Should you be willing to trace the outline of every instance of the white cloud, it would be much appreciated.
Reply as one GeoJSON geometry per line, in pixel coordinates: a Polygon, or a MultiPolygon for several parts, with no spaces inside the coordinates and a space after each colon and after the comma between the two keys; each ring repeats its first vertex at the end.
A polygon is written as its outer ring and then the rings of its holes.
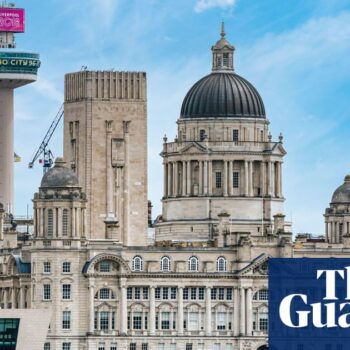
{"type": "Polygon", "coordinates": [[[47,98],[57,102],[62,103],[63,99],[63,95],[61,90],[52,82],[40,76],[39,80],[34,84],[33,85],[34,89],[36,90],[47,98]]]}
{"type": "Polygon", "coordinates": [[[227,8],[235,6],[236,0],[197,0],[196,4],[195,5],[195,11],[199,13],[207,10],[211,8],[217,7],[222,8],[227,8]]]}

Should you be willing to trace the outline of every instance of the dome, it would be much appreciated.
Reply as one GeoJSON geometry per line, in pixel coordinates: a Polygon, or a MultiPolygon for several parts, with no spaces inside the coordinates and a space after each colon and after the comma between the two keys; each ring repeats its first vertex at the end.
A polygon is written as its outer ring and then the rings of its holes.
{"type": "Polygon", "coordinates": [[[332,203],[350,203],[350,175],[347,175],[344,180],[344,184],[337,188],[332,197],[332,203]]]}
{"type": "Polygon", "coordinates": [[[43,177],[41,183],[41,188],[54,188],[75,187],[79,187],[78,179],[75,173],[70,169],[66,167],[63,158],[56,158],[55,164],[53,168],[48,171],[43,177]]]}
{"type": "Polygon", "coordinates": [[[265,118],[265,111],[262,99],[257,91],[252,84],[242,77],[232,72],[214,72],[201,79],[193,85],[187,94],[183,102],[181,110],[181,118],[265,118]]]}

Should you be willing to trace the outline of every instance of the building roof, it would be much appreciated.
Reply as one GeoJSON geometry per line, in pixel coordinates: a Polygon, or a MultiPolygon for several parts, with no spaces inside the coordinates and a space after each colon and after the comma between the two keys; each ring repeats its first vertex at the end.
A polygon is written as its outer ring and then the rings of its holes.
{"type": "Polygon", "coordinates": [[[349,203],[350,205],[350,175],[347,175],[344,180],[344,184],[337,188],[333,194],[332,199],[332,203],[349,203]]]}

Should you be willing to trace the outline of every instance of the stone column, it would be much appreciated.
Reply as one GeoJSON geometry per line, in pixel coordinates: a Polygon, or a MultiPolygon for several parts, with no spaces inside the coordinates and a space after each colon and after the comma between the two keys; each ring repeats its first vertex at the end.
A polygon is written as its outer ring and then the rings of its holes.
{"type": "Polygon", "coordinates": [[[282,168],[283,163],[281,162],[279,162],[279,183],[280,197],[283,197],[283,183],[282,168]]]}
{"type": "Polygon", "coordinates": [[[262,160],[260,170],[261,168],[261,175],[260,173],[261,179],[261,194],[263,197],[266,196],[266,163],[263,161],[262,160]]]}
{"type": "Polygon", "coordinates": [[[235,286],[233,293],[234,306],[233,315],[233,328],[234,336],[238,336],[240,332],[239,321],[239,307],[238,309],[239,301],[239,289],[236,287],[235,286]]]}
{"type": "Polygon", "coordinates": [[[167,163],[164,163],[163,166],[163,189],[164,197],[167,198],[168,196],[168,186],[167,182],[168,178],[167,169],[167,163]]]}
{"type": "Polygon", "coordinates": [[[173,195],[175,198],[178,194],[178,162],[174,162],[173,165],[173,182],[174,184],[173,195]]]}
{"type": "Polygon", "coordinates": [[[207,337],[208,336],[210,336],[212,331],[212,324],[211,326],[212,320],[212,314],[211,295],[211,287],[207,287],[206,290],[206,298],[205,302],[206,310],[206,326],[205,328],[207,337]]]}
{"type": "Polygon", "coordinates": [[[7,309],[8,307],[8,288],[4,288],[3,291],[3,296],[4,300],[3,298],[4,304],[4,309],[7,309]]]}
{"type": "Polygon", "coordinates": [[[272,193],[272,197],[276,197],[276,188],[275,184],[276,180],[275,171],[275,162],[271,162],[271,184],[272,190],[271,188],[272,193]]]}
{"type": "Polygon", "coordinates": [[[229,161],[229,168],[228,185],[228,193],[231,197],[233,194],[233,161],[229,161]]]}
{"type": "Polygon", "coordinates": [[[185,196],[186,194],[186,185],[187,179],[186,181],[187,176],[186,165],[186,161],[183,161],[182,164],[182,196],[185,196]]]}
{"type": "Polygon", "coordinates": [[[252,334],[252,316],[253,312],[252,307],[252,288],[248,288],[247,290],[246,299],[246,311],[247,323],[246,328],[247,326],[246,332],[248,336],[251,336],[252,334]]]}
{"type": "Polygon", "coordinates": [[[199,195],[202,195],[203,193],[203,162],[201,161],[199,161],[199,195]]]}
{"type": "Polygon", "coordinates": [[[154,286],[150,286],[150,308],[149,312],[150,318],[149,323],[150,321],[149,327],[150,335],[155,335],[155,288],[154,286]]]}
{"type": "Polygon", "coordinates": [[[184,310],[183,291],[183,287],[179,287],[177,290],[178,294],[177,299],[177,334],[179,335],[183,335],[184,331],[184,310]]]}
{"type": "Polygon", "coordinates": [[[253,181],[253,161],[250,161],[249,164],[249,196],[252,197],[254,196],[253,181]]]}
{"type": "Polygon", "coordinates": [[[191,195],[191,161],[187,161],[187,194],[188,196],[191,195]]]}
{"type": "Polygon", "coordinates": [[[213,183],[213,178],[212,180],[213,174],[212,165],[212,161],[209,161],[208,168],[208,193],[210,197],[212,195],[213,183]]]}
{"type": "Polygon", "coordinates": [[[168,162],[167,167],[168,165],[167,177],[168,177],[167,181],[168,185],[168,192],[167,190],[168,197],[172,196],[172,180],[171,182],[172,174],[172,163],[170,162],[168,162]]]}
{"type": "Polygon", "coordinates": [[[71,210],[71,237],[75,237],[76,235],[76,227],[75,212],[74,201],[73,204],[73,208],[71,210]]]}
{"type": "Polygon", "coordinates": [[[24,309],[25,307],[25,286],[21,285],[20,288],[20,296],[19,307],[20,309],[24,309]]]}
{"type": "Polygon", "coordinates": [[[245,326],[245,321],[246,323],[245,316],[246,313],[245,308],[245,290],[242,286],[240,289],[240,333],[241,335],[245,335],[246,331],[245,326]]]}
{"type": "Polygon", "coordinates": [[[90,278],[89,281],[89,319],[90,317],[89,324],[89,331],[90,333],[94,333],[94,318],[95,314],[94,305],[94,298],[95,292],[94,279],[90,278]]]}
{"type": "Polygon", "coordinates": [[[121,323],[120,330],[121,334],[127,334],[127,318],[128,314],[127,301],[127,289],[125,283],[125,281],[121,281],[121,301],[120,305],[121,305],[120,309],[121,313],[120,321],[121,323]]]}
{"type": "Polygon", "coordinates": [[[62,237],[62,208],[58,208],[58,212],[57,229],[57,237],[62,237]]]}
{"type": "Polygon", "coordinates": [[[272,165],[271,161],[268,161],[268,180],[267,178],[268,182],[268,196],[272,197],[272,165]]]}
{"type": "Polygon", "coordinates": [[[109,325],[108,329],[111,331],[113,329],[112,326],[112,309],[110,309],[109,312],[108,316],[109,318],[109,323],[108,327],[109,325]]]}
{"type": "Polygon", "coordinates": [[[11,289],[11,308],[14,309],[16,308],[16,290],[13,286],[11,289]]]}
{"type": "Polygon", "coordinates": [[[244,161],[244,165],[245,171],[244,169],[245,179],[245,187],[244,194],[245,196],[249,196],[249,170],[248,161],[244,161]]]}
{"type": "Polygon", "coordinates": [[[204,180],[203,178],[204,182],[204,195],[208,195],[208,161],[204,161],[204,167],[203,172],[204,172],[203,176],[204,174],[204,180]]]}
{"type": "Polygon", "coordinates": [[[228,162],[224,160],[223,162],[224,162],[223,179],[223,192],[224,196],[227,196],[228,194],[228,162]]]}

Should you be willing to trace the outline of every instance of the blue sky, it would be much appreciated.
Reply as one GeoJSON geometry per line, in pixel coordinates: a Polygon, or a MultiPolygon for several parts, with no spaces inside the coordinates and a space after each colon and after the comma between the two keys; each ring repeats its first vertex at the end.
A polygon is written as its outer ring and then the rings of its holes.
{"type": "MultiPolygon", "coordinates": [[[[348,0],[299,0],[291,1],[269,0],[31,0],[18,0],[17,5],[27,9],[26,33],[17,36],[18,49],[27,49],[41,53],[42,65],[37,83],[17,90],[15,104],[15,150],[22,158],[22,163],[16,163],[16,214],[25,214],[32,197],[40,183],[42,169],[38,163],[32,171],[27,168],[27,164],[44,136],[63,99],[63,78],[65,73],[80,70],[83,65],[91,69],[141,70],[147,72],[148,80],[149,160],[149,196],[154,206],[154,216],[160,213],[163,180],[160,153],[164,132],[171,140],[176,134],[176,120],[179,115],[182,100],[192,84],[210,71],[211,63],[210,47],[218,39],[220,22],[225,20],[227,37],[236,47],[235,60],[236,72],[251,81],[262,95],[274,140],[283,131],[287,153],[285,160],[283,189],[286,199],[285,212],[288,218],[293,220],[294,232],[311,232],[318,234],[324,233],[323,214],[336,187],[342,184],[345,174],[349,173],[350,125],[350,106],[349,102],[350,84],[350,4],[348,0]]],[[[56,157],[62,154],[62,126],[52,138],[51,149],[56,157]]]]}

